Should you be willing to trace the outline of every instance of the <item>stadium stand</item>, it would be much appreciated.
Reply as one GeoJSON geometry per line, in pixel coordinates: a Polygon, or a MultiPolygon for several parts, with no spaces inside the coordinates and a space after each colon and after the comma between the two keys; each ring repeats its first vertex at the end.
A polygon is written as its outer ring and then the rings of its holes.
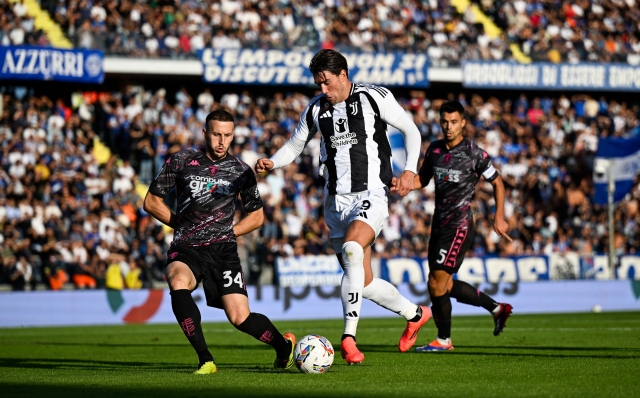
{"type": "Polygon", "coordinates": [[[15,45],[48,46],[50,43],[48,36],[42,28],[41,17],[37,19],[33,17],[32,13],[23,0],[13,3],[6,1],[0,2],[0,46],[6,46],[15,45]]]}
{"type": "MultiPolygon", "coordinates": [[[[0,120],[0,240],[3,262],[2,282],[6,288],[59,288],[105,286],[151,286],[162,279],[164,258],[172,233],[142,211],[140,184],[148,184],[170,153],[201,145],[201,126],[208,111],[222,107],[238,118],[233,153],[253,165],[259,156],[272,154],[292,132],[299,115],[314,92],[260,95],[239,91],[213,95],[207,88],[201,92],[150,90],[140,86],[128,86],[122,90],[74,94],[70,100],[18,94],[2,94],[0,120]]],[[[506,95],[502,98],[463,94],[447,96],[461,100],[469,115],[467,133],[489,152],[503,176],[507,189],[506,213],[514,243],[499,242],[491,228],[492,200],[490,187],[479,184],[475,208],[478,233],[472,255],[511,255],[574,251],[584,255],[605,251],[608,240],[605,209],[590,202],[592,163],[599,138],[640,134],[639,110],[611,97],[506,95]]],[[[319,136],[310,142],[298,163],[259,179],[259,188],[265,202],[266,220],[262,229],[240,239],[240,254],[249,283],[256,283],[263,270],[273,269],[276,256],[331,253],[327,230],[322,218],[322,182],[317,175],[319,143],[319,136]]],[[[392,198],[389,223],[374,245],[375,257],[426,255],[434,197],[431,187],[403,198],[392,198]]],[[[425,91],[415,90],[397,97],[421,131],[424,148],[439,136],[438,110],[443,99],[428,96],[425,91]]],[[[639,186],[637,182],[632,192],[616,209],[616,254],[635,253],[640,237],[639,186]]]]}
{"type": "Polygon", "coordinates": [[[510,43],[516,43],[523,48],[524,52],[537,62],[567,62],[571,63],[586,62],[624,62],[634,65],[640,65],[640,13],[637,1],[633,0],[599,1],[578,1],[574,2],[543,0],[529,1],[519,0],[512,2],[500,0],[484,0],[477,2],[482,10],[492,18],[495,23],[507,33],[507,38],[510,43]]]}
{"type": "Polygon", "coordinates": [[[441,0],[399,2],[395,0],[346,2],[330,0],[266,1],[212,1],[156,2],[101,0],[66,1],[60,0],[49,7],[50,12],[77,48],[100,49],[113,56],[160,57],[179,59],[197,58],[198,51],[207,48],[223,49],[234,48],[290,49],[312,50],[327,48],[353,52],[423,52],[428,54],[432,66],[439,67],[459,66],[462,60],[516,60],[520,62],[621,62],[636,65],[640,64],[639,12],[635,0],[617,1],[577,2],[544,0],[507,2],[500,0],[483,0],[471,6],[464,0],[449,1],[441,0]]]}

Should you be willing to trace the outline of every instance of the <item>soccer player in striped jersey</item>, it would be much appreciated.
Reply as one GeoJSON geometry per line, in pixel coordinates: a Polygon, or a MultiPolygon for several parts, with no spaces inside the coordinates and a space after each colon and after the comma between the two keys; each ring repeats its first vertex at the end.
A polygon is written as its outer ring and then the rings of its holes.
{"type": "Polygon", "coordinates": [[[330,240],[344,271],[341,289],[344,319],[344,329],[341,345],[341,354],[348,364],[361,363],[365,358],[356,345],[356,333],[363,297],[404,317],[408,321],[398,346],[401,352],[407,351],[415,342],[418,331],[431,317],[431,309],[413,304],[399,293],[395,286],[379,278],[373,278],[371,266],[371,247],[388,217],[388,197],[392,180],[391,151],[386,132],[388,123],[401,131],[405,137],[406,163],[403,173],[397,178],[397,192],[403,196],[410,192],[417,169],[421,139],[419,131],[388,89],[382,87],[352,83],[349,79],[347,62],[344,56],[333,50],[321,50],[311,60],[309,68],[322,93],[312,99],[302,114],[294,134],[271,158],[257,160],[256,171],[261,173],[288,165],[301,153],[308,142],[319,132],[321,136],[321,163],[320,174],[325,181],[324,217],[330,232],[330,240]]]}
{"type": "MultiPolygon", "coordinates": [[[[438,331],[437,338],[427,345],[415,348],[417,352],[447,351],[453,349],[451,338],[451,319],[452,307],[450,297],[456,298],[458,302],[481,307],[492,313],[495,325],[494,336],[499,335],[512,311],[510,304],[496,302],[489,296],[461,280],[453,280],[453,274],[457,273],[475,236],[471,203],[476,186],[481,176],[493,185],[496,207],[494,230],[498,235],[510,241],[507,224],[504,219],[504,185],[488,154],[473,141],[466,138],[462,135],[466,123],[463,106],[458,101],[450,101],[441,105],[440,112],[441,124],[445,139],[433,142],[427,150],[419,174],[414,177],[414,189],[420,189],[428,184],[432,177],[435,181],[436,203],[428,252],[429,269],[428,287],[432,303],[432,312],[438,331]]],[[[400,190],[393,181],[391,191],[400,190]]]]}

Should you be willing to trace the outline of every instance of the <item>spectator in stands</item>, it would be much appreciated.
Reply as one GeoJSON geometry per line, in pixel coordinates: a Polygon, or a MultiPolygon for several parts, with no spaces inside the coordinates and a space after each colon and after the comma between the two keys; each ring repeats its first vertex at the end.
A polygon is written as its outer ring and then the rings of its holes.
{"type": "MultiPolygon", "coordinates": [[[[293,126],[288,120],[305,107],[312,93],[277,93],[270,97],[220,92],[218,103],[209,91],[197,92],[158,90],[155,94],[129,88],[97,95],[90,115],[96,123],[81,123],[80,108],[72,109],[63,100],[3,94],[0,121],[0,251],[4,266],[12,255],[17,263],[31,265],[32,280],[24,282],[26,289],[41,281],[53,289],[60,289],[77,274],[90,276],[98,287],[105,278],[107,286],[124,288],[123,269],[131,269],[129,257],[134,255],[141,282],[147,287],[162,279],[162,253],[166,253],[172,235],[142,211],[134,184],[147,174],[151,159],[152,175],[158,172],[166,157],[176,151],[199,145],[189,126],[190,117],[196,118],[198,108],[225,109],[235,115],[240,131],[232,152],[245,160],[271,155],[289,135],[293,126]],[[114,157],[102,165],[94,160],[98,147],[87,144],[92,131],[102,131],[114,157]],[[112,120],[118,120],[118,138],[110,141],[112,120]],[[136,106],[130,123],[122,102],[136,106]],[[128,149],[122,150],[124,135],[129,136],[128,149]],[[150,150],[145,159],[140,152],[143,148],[150,150]],[[117,274],[109,267],[113,264],[118,267],[117,274]],[[105,112],[105,117],[97,118],[98,112],[105,112]]],[[[559,249],[582,253],[607,251],[606,209],[591,203],[593,158],[599,137],[620,137],[640,130],[639,110],[622,101],[604,97],[596,99],[583,95],[484,97],[476,94],[464,96],[446,96],[461,99],[469,116],[469,134],[493,156],[506,184],[505,210],[515,244],[503,245],[491,231],[488,216],[493,205],[489,188],[479,184],[476,206],[478,236],[473,251],[478,255],[547,253],[559,249]]],[[[266,206],[264,227],[244,238],[249,283],[272,279],[275,255],[332,253],[322,219],[321,182],[318,177],[319,137],[313,137],[296,165],[257,181],[266,206]]],[[[389,224],[374,247],[376,256],[420,255],[426,252],[435,195],[432,186],[391,203],[389,224]]],[[[426,93],[416,89],[398,100],[422,132],[422,151],[439,136],[438,111],[443,99],[429,98],[426,93]]],[[[639,184],[616,209],[616,253],[632,253],[640,243],[639,184]]],[[[6,271],[2,281],[9,283],[6,271]]]]}

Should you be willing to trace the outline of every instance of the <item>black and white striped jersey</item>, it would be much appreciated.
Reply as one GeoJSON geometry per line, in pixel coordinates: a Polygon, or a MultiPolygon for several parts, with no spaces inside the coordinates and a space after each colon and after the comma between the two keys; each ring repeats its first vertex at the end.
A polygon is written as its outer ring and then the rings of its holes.
{"type": "Polygon", "coordinates": [[[321,137],[320,175],[325,179],[327,193],[332,194],[345,194],[377,189],[390,185],[392,179],[391,150],[387,134],[387,124],[394,126],[405,135],[405,146],[407,153],[406,169],[416,173],[420,147],[420,133],[416,127],[388,89],[374,85],[352,84],[350,94],[346,100],[335,105],[331,105],[323,93],[312,99],[302,114],[298,125],[292,137],[282,149],[272,157],[276,168],[288,164],[301,153],[305,145],[320,131],[321,137]]]}

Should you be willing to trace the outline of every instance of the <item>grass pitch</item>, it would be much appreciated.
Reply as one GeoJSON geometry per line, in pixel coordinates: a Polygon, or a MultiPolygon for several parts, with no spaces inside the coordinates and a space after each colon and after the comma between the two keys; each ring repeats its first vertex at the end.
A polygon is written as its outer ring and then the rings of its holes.
{"type": "MultiPolygon", "coordinates": [[[[432,353],[397,353],[397,343],[405,323],[401,318],[361,319],[358,334],[359,348],[367,355],[364,364],[347,366],[338,353],[342,321],[275,322],[280,331],[293,331],[298,338],[313,333],[325,335],[337,350],[334,365],[328,373],[321,375],[306,375],[296,371],[284,372],[271,369],[274,356],[272,349],[237,331],[229,324],[204,324],[205,335],[219,368],[219,374],[198,376],[192,374],[197,364],[197,358],[178,325],[139,325],[101,327],[0,329],[0,397],[137,397],[304,397],[513,397],[517,396],[578,397],[640,396],[640,312],[619,313],[552,315],[513,315],[502,335],[496,338],[492,334],[493,323],[490,317],[454,317],[452,333],[455,351],[432,353]]],[[[432,320],[421,331],[418,344],[425,344],[435,337],[435,327],[432,320]]]]}

